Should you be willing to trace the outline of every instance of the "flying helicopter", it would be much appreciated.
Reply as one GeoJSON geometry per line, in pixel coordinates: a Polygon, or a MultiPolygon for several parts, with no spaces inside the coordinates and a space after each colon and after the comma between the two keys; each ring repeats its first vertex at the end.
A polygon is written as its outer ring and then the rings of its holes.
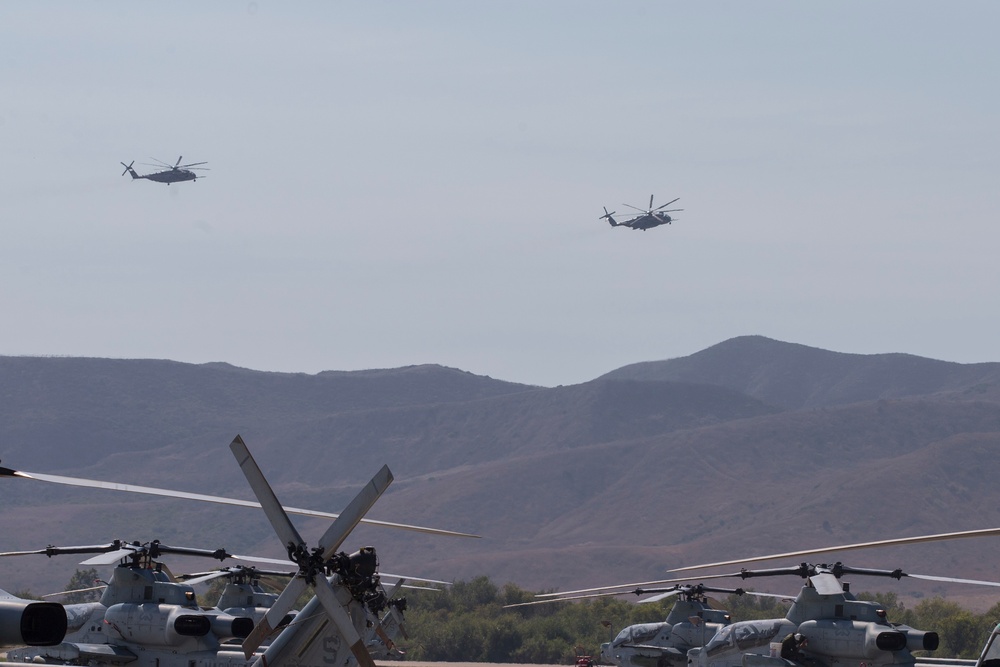
{"type": "MultiPolygon", "coordinates": [[[[8,653],[13,659],[112,667],[130,662],[137,667],[249,667],[262,662],[270,667],[322,667],[333,664],[374,667],[361,635],[380,622],[375,610],[386,601],[378,580],[378,561],[374,548],[367,547],[349,555],[337,549],[393,479],[390,471],[384,466],[330,526],[312,550],[298,534],[238,435],[230,447],[268,518],[288,550],[288,560],[241,558],[297,566],[290,582],[255,626],[252,618],[198,609],[192,586],[171,582],[165,568],[152,555],[165,553],[163,544],[127,545],[120,541],[89,547],[50,548],[27,553],[100,553],[82,564],[106,564],[122,559],[102,598],[74,628],[87,634],[87,642],[65,642],[67,621],[44,623],[43,609],[28,601],[14,600],[0,615],[0,636],[19,637],[19,643],[45,644],[56,648],[8,653]],[[293,604],[309,588],[316,594],[288,625],[282,625],[293,604]],[[222,637],[243,639],[243,652],[217,647],[222,637]],[[41,627],[41,632],[24,632],[26,619],[41,627]],[[104,630],[111,639],[103,643],[93,636],[104,630]],[[14,622],[20,623],[18,633],[7,628],[14,622]],[[256,650],[269,639],[270,643],[262,653],[256,650]]],[[[170,548],[169,553],[238,558],[227,552],[170,548]]],[[[101,486],[109,483],[76,480],[73,485],[101,486]]],[[[25,476],[5,468],[9,477],[25,476]]],[[[223,498],[229,504],[248,504],[223,498]]],[[[59,608],[76,612],[72,605],[59,608]]],[[[0,663],[5,667],[19,663],[0,663]]]]}
{"type": "Polygon", "coordinates": [[[598,219],[607,219],[612,227],[621,226],[645,231],[651,228],[666,224],[671,224],[674,219],[668,214],[672,212],[683,211],[683,209],[665,209],[680,199],[678,198],[656,208],[653,208],[654,195],[651,195],[648,208],[644,209],[627,204],[622,204],[639,212],[642,214],[622,222],[615,221],[615,211],[610,212],[604,207],[605,214],[598,219]]]}
{"type": "Polygon", "coordinates": [[[127,165],[121,162],[125,169],[122,173],[122,177],[127,173],[131,174],[132,180],[144,179],[167,184],[188,181],[194,181],[205,176],[196,174],[195,171],[208,170],[208,168],[198,166],[208,162],[200,162],[181,165],[182,156],[180,156],[175,164],[171,165],[155,158],[150,158],[159,163],[154,165],[144,165],[161,170],[140,176],[133,168],[134,160],[127,165]]]}

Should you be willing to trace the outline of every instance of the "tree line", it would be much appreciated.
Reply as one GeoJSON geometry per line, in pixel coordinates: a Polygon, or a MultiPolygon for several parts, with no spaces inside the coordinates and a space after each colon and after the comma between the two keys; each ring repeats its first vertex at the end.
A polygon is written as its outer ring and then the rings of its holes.
{"type": "MultiPolygon", "coordinates": [[[[573,664],[577,655],[599,656],[601,643],[608,642],[627,625],[664,621],[674,599],[640,605],[623,598],[607,598],[526,606],[504,609],[505,605],[536,601],[535,592],[525,590],[513,584],[498,586],[484,576],[459,582],[441,592],[411,591],[407,593],[406,627],[410,639],[397,641],[405,660],[533,663],[538,664],[573,664]]],[[[939,649],[926,655],[939,658],[977,658],[990,634],[1000,619],[1000,602],[980,615],[939,597],[924,599],[911,609],[906,608],[895,593],[861,594],[857,598],[879,602],[885,609],[890,622],[939,633],[939,649]]],[[[734,621],[784,617],[788,606],[777,599],[730,595],[713,602],[712,606],[728,610],[734,621]]]]}
{"type": "MultiPolygon", "coordinates": [[[[577,655],[599,657],[601,644],[610,641],[624,626],[663,621],[673,605],[673,598],[639,606],[629,599],[607,597],[588,600],[504,608],[508,605],[537,601],[536,594],[510,583],[498,587],[485,575],[466,581],[459,581],[440,591],[408,590],[405,627],[410,638],[397,640],[403,660],[554,664],[573,664],[577,655]]],[[[929,656],[940,658],[977,658],[987,638],[1000,620],[1000,602],[981,614],[964,609],[956,603],[937,597],[922,600],[909,610],[895,593],[857,594],[858,599],[875,601],[885,608],[890,622],[940,634],[940,647],[929,656]]],[[[784,617],[788,605],[774,598],[731,595],[713,602],[712,606],[730,611],[733,621],[784,617]]],[[[78,570],[63,590],[74,591],[62,600],[66,604],[94,600],[101,595],[93,586],[101,583],[96,570],[78,570]]],[[[202,605],[214,605],[221,593],[222,584],[217,580],[199,599],[202,605]]],[[[29,591],[20,591],[15,594],[30,600],[33,596],[29,591]]],[[[279,591],[285,583],[275,582],[272,588],[279,591]]]]}

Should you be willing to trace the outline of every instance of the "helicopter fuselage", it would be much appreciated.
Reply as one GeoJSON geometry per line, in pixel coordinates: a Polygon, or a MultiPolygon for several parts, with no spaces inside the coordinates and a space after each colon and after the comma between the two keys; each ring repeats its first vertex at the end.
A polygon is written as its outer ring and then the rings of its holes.
{"type": "Polygon", "coordinates": [[[192,171],[185,169],[172,169],[167,171],[157,172],[137,177],[157,182],[169,184],[177,182],[192,181],[197,179],[197,175],[192,171]]]}

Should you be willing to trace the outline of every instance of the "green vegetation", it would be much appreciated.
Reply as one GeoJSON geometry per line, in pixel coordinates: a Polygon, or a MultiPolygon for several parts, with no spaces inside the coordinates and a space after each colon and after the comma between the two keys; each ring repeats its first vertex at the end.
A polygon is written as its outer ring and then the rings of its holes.
{"type": "MultiPolygon", "coordinates": [[[[624,627],[631,624],[663,621],[672,606],[671,599],[652,604],[637,605],[629,599],[604,598],[503,609],[505,605],[535,600],[535,593],[510,584],[499,587],[484,576],[460,582],[441,592],[411,591],[407,593],[406,625],[410,639],[398,642],[408,660],[536,663],[572,665],[577,654],[599,655],[601,643],[608,641],[624,627]]],[[[1000,619],[1000,603],[981,615],[964,610],[956,604],[937,598],[923,600],[912,609],[906,609],[895,594],[858,595],[859,599],[879,601],[886,609],[890,621],[923,630],[939,632],[942,644],[932,657],[976,658],[990,633],[1000,619]]],[[[734,621],[783,617],[788,607],[775,599],[730,595],[712,605],[730,611],[734,621]]]]}

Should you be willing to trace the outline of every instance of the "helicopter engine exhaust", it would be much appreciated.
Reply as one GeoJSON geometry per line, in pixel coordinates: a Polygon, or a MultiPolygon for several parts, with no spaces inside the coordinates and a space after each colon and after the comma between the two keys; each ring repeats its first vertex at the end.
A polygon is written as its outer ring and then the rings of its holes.
{"type": "Polygon", "coordinates": [[[15,645],[26,644],[32,646],[51,646],[61,643],[67,631],[67,615],[62,605],[54,602],[32,602],[17,600],[0,600],[0,645],[15,645]]]}
{"type": "Polygon", "coordinates": [[[937,633],[932,631],[928,632],[915,630],[908,627],[905,631],[907,638],[907,648],[911,651],[935,651],[939,646],[939,637],[937,633]]]}
{"type": "Polygon", "coordinates": [[[235,638],[244,639],[250,634],[254,626],[253,618],[245,617],[232,616],[228,614],[220,614],[212,619],[211,624],[211,631],[222,641],[235,638]]]}

